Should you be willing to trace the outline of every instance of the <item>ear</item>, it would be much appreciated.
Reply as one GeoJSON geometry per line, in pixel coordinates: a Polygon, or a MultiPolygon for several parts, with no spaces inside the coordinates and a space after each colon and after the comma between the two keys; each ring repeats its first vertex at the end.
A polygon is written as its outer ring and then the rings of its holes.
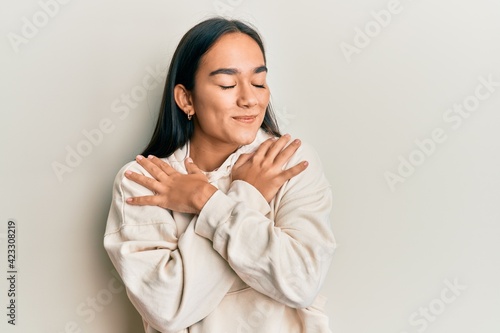
{"type": "Polygon", "coordinates": [[[176,103],[179,107],[182,111],[183,110],[186,115],[193,115],[195,112],[193,105],[192,96],[191,92],[185,88],[186,87],[181,84],[177,84],[174,88],[174,98],[176,103]]]}

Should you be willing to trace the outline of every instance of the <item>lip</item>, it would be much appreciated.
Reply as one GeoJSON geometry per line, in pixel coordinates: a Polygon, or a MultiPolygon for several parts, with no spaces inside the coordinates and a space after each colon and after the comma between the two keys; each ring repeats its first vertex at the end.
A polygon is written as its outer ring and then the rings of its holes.
{"type": "Polygon", "coordinates": [[[246,123],[251,123],[255,121],[257,117],[258,116],[252,115],[243,115],[245,116],[241,116],[231,117],[235,120],[239,122],[246,123]]]}

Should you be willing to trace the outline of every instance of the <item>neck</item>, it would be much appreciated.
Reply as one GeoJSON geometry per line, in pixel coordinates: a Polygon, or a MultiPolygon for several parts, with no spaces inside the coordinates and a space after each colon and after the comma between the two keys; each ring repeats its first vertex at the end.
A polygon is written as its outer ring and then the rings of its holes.
{"type": "Polygon", "coordinates": [[[192,136],[190,143],[190,156],[195,164],[203,171],[212,171],[220,167],[229,156],[238,149],[238,146],[233,144],[221,144],[223,143],[216,144],[202,139],[195,135],[196,131],[192,136]]]}

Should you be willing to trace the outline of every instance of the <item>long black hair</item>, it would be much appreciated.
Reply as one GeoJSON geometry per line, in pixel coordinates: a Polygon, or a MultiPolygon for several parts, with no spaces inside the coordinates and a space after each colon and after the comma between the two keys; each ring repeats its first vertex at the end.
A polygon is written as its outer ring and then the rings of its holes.
{"type": "MultiPolygon", "coordinates": [[[[142,153],[143,156],[154,155],[158,157],[168,157],[177,149],[183,146],[192,137],[194,130],[194,123],[188,120],[185,114],[177,105],[174,98],[174,87],[178,84],[182,84],[188,90],[193,90],[195,81],[195,75],[202,57],[219,38],[225,34],[238,32],[248,35],[258,44],[266,61],[263,43],[257,31],[248,25],[238,20],[230,20],[219,17],[214,17],[206,20],[194,26],[183,36],[174,54],[170,64],[162,99],[158,120],[152,137],[148,145],[142,153]]],[[[277,136],[281,136],[270,102],[267,107],[261,128],[268,132],[277,136]]]]}

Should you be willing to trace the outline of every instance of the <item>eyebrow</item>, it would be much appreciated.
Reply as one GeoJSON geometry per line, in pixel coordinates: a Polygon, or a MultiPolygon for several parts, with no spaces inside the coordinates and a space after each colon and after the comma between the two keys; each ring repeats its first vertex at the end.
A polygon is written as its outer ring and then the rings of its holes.
{"type": "MultiPolygon", "coordinates": [[[[210,72],[209,76],[213,76],[215,75],[222,74],[233,75],[241,73],[238,69],[234,68],[221,68],[210,72]]],[[[267,72],[268,70],[266,66],[262,65],[262,66],[257,67],[254,69],[254,73],[257,74],[263,72],[267,72]]]]}

